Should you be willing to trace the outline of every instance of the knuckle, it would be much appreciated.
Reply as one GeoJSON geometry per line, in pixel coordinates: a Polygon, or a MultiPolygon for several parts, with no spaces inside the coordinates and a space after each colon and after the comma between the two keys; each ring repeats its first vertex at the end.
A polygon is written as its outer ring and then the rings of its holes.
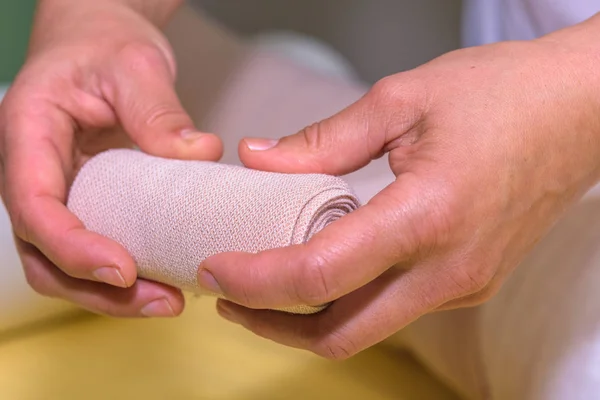
{"type": "Polygon", "coordinates": [[[258,336],[268,339],[270,339],[272,335],[270,334],[272,333],[269,324],[261,318],[251,318],[247,320],[245,328],[246,328],[253,333],[258,336]]]}
{"type": "Polygon", "coordinates": [[[478,293],[485,290],[492,279],[493,275],[490,271],[492,270],[484,265],[475,265],[474,267],[468,266],[470,267],[455,268],[452,272],[450,278],[453,284],[457,289],[460,294],[469,294],[478,293]]]}
{"type": "Polygon", "coordinates": [[[157,103],[149,107],[141,113],[140,120],[140,125],[147,127],[152,128],[163,123],[167,119],[174,121],[181,121],[180,125],[183,125],[188,122],[186,115],[181,109],[174,104],[162,103],[157,103]]]}
{"type": "Polygon", "coordinates": [[[377,81],[372,87],[369,93],[371,95],[378,101],[376,102],[388,103],[397,100],[400,96],[400,91],[394,76],[387,76],[377,81]]]}
{"type": "Polygon", "coordinates": [[[415,190],[421,196],[414,196],[412,202],[407,204],[411,217],[405,219],[408,232],[406,236],[409,248],[413,249],[416,254],[426,256],[439,251],[464,239],[463,235],[460,235],[461,230],[460,209],[465,207],[459,207],[452,199],[452,194],[447,187],[439,185],[433,185],[433,189],[429,188],[423,188],[421,183],[415,183],[415,190]]]}
{"type": "Polygon", "coordinates": [[[473,295],[469,300],[469,306],[478,306],[483,304],[487,302],[493,298],[496,294],[498,290],[495,288],[488,288],[486,287],[479,292],[473,295]]]}
{"type": "Polygon", "coordinates": [[[488,281],[488,282],[485,286],[475,293],[469,296],[470,302],[473,306],[478,305],[485,303],[493,298],[500,290],[502,286],[502,280],[498,279],[494,279],[493,275],[488,281]]]}
{"type": "Polygon", "coordinates": [[[237,297],[237,302],[244,306],[251,307],[254,305],[262,305],[263,303],[261,293],[256,293],[252,290],[252,286],[250,284],[251,280],[246,280],[242,282],[239,292],[239,294],[237,297]]]}
{"type": "Polygon", "coordinates": [[[163,53],[154,45],[141,43],[126,43],[121,49],[118,54],[117,60],[120,65],[121,66],[132,72],[139,73],[154,73],[158,69],[162,70],[166,65],[166,60],[163,53]]]}
{"type": "Polygon", "coordinates": [[[27,213],[25,207],[21,205],[17,207],[12,207],[9,211],[14,232],[16,236],[27,243],[31,243],[32,239],[28,221],[26,217],[27,213]]]}
{"type": "Polygon", "coordinates": [[[294,290],[297,298],[302,304],[315,306],[323,304],[333,300],[333,295],[331,286],[328,281],[327,277],[325,273],[328,263],[327,259],[321,255],[317,254],[313,254],[305,259],[294,282],[294,290]]]}
{"type": "Polygon", "coordinates": [[[37,293],[45,297],[55,297],[55,294],[51,287],[51,286],[41,268],[31,264],[24,264],[24,272],[27,284],[37,293]]]}
{"type": "Polygon", "coordinates": [[[326,129],[325,124],[329,121],[325,120],[323,121],[319,121],[305,127],[294,135],[282,138],[281,140],[283,143],[290,141],[294,146],[303,147],[307,153],[314,157],[306,157],[303,161],[310,170],[316,173],[324,173],[325,169],[323,161],[318,156],[322,153],[328,151],[328,147],[332,146],[334,141],[333,139],[334,135],[330,129],[326,129]],[[329,137],[326,136],[328,131],[330,133],[329,137]]]}
{"type": "Polygon", "coordinates": [[[457,190],[449,183],[445,177],[439,178],[435,177],[431,177],[427,183],[419,183],[420,192],[424,194],[419,201],[424,202],[423,213],[420,217],[426,220],[428,226],[438,239],[442,239],[452,237],[456,232],[456,227],[462,220],[462,213],[459,211],[464,208],[464,203],[461,198],[457,195],[457,190]]]}
{"type": "Polygon", "coordinates": [[[465,308],[476,307],[481,305],[487,302],[493,298],[498,292],[501,287],[498,285],[489,285],[479,292],[456,299],[452,301],[441,309],[450,309],[465,308]]]}
{"type": "Polygon", "coordinates": [[[358,347],[354,341],[342,333],[337,332],[333,332],[317,343],[313,347],[312,352],[319,356],[332,361],[343,361],[353,356],[358,353],[358,347]]]}
{"type": "Polygon", "coordinates": [[[454,208],[449,201],[438,201],[430,207],[427,207],[429,213],[421,218],[428,230],[429,242],[433,244],[436,248],[444,247],[456,238],[456,228],[459,223],[453,210],[454,208]]]}
{"type": "Polygon", "coordinates": [[[492,299],[498,293],[500,289],[500,285],[488,285],[477,294],[477,301],[478,305],[485,303],[492,299]]]}
{"type": "Polygon", "coordinates": [[[316,122],[306,127],[300,131],[300,135],[304,141],[305,145],[308,150],[315,150],[320,149],[323,142],[323,122],[316,122]]]}
{"type": "Polygon", "coordinates": [[[95,313],[100,315],[114,317],[116,318],[123,317],[123,311],[121,308],[110,302],[96,300],[89,308],[95,313]]]}
{"type": "Polygon", "coordinates": [[[137,308],[123,307],[123,304],[118,302],[108,301],[105,299],[98,298],[93,300],[92,307],[91,309],[94,310],[98,314],[115,318],[128,318],[132,317],[139,316],[139,312],[137,308]]]}

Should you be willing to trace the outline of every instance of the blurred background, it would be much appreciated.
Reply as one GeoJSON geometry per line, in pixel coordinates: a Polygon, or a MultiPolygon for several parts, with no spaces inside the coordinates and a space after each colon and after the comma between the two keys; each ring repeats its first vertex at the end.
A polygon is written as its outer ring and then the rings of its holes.
{"type": "Polygon", "coordinates": [[[31,18],[35,5],[35,0],[2,0],[0,3],[0,84],[10,82],[24,60],[31,23],[31,18]]]}
{"type": "MultiPolygon", "coordinates": [[[[254,34],[266,31],[279,30],[294,31],[310,35],[329,43],[349,60],[364,81],[372,82],[386,75],[414,67],[443,53],[459,47],[461,0],[286,0],[202,0],[196,2],[209,13],[229,27],[242,34],[254,34]]],[[[1,0],[0,5],[0,83],[10,82],[24,59],[31,18],[35,5],[35,0],[1,0]]]]}

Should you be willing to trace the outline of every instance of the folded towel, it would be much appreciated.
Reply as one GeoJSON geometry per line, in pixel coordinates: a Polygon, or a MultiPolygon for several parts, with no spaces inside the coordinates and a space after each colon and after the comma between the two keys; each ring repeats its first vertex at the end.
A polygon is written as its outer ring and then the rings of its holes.
{"type": "MultiPolygon", "coordinates": [[[[305,242],[325,226],[358,208],[360,203],[349,187],[341,178],[316,174],[283,174],[252,170],[242,167],[210,162],[173,160],[150,156],[134,150],[110,150],[96,156],[86,163],[74,181],[68,199],[68,208],[80,218],[86,228],[110,238],[123,245],[136,261],[139,277],[167,284],[189,292],[215,295],[199,289],[197,281],[198,266],[205,258],[218,253],[233,251],[256,252],[305,242]]],[[[300,314],[319,312],[323,307],[304,305],[280,310],[300,314]]]]}

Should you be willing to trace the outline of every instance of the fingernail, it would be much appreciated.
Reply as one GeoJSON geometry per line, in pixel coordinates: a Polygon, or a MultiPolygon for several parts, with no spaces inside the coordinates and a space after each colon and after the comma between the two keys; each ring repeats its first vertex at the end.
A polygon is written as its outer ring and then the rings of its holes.
{"type": "Polygon", "coordinates": [[[94,278],[102,282],[106,283],[110,285],[119,287],[123,288],[127,288],[127,284],[119,270],[113,267],[102,267],[93,272],[94,278]]]}
{"type": "Polygon", "coordinates": [[[182,130],[180,134],[183,139],[190,141],[194,141],[198,139],[203,136],[205,135],[203,134],[205,133],[190,129],[186,129],[188,130],[182,130]]]}
{"type": "Polygon", "coordinates": [[[270,149],[276,146],[279,140],[264,139],[260,138],[248,138],[243,140],[247,147],[252,151],[262,151],[270,149]]]}
{"type": "Polygon", "coordinates": [[[238,316],[233,312],[229,306],[227,306],[227,302],[219,301],[217,305],[217,311],[221,317],[233,323],[239,324],[240,320],[238,316]]]}
{"type": "Polygon", "coordinates": [[[223,292],[218,283],[212,274],[208,270],[204,269],[200,269],[198,276],[198,282],[201,287],[210,292],[221,295],[223,292]]]}
{"type": "Polygon", "coordinates": [[[167,300],[163,298],[163,299],[154,300],[142,308],[141,314],[147,317],[167,317],[167,318],[176,316],[170,304],[167,300]]]}

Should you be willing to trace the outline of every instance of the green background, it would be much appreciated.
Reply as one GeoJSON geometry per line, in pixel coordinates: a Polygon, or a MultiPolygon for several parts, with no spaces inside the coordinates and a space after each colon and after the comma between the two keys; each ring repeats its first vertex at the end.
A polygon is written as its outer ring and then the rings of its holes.
{"type": "Polygon", "coordinates": [[[10,82],[18,71],[23,62],[26,53],[29,34],[31,26],[31,20],[35,6],[36,0],[0,0],[0,83],[10,82]]]}

